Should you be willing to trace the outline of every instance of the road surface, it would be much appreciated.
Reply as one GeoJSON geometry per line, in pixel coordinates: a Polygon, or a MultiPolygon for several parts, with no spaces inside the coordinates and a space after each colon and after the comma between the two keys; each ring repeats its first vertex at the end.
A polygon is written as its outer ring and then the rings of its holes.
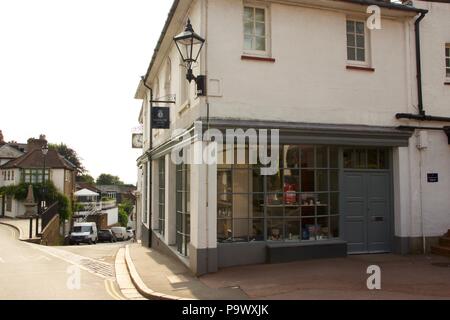
{"type": "Polygon", "coordinates": [[[82,255],[81,246],[76,249],[70,247],[64,248],[46,247],[27,243],[18,240],[18,231],[13,228],[0,224],[0,300],[35,300],[119,300],[124,299],[116,284],[114,275],[113,256],[121,245],[101,245],[85,247],[86,255],[82,255]]]}

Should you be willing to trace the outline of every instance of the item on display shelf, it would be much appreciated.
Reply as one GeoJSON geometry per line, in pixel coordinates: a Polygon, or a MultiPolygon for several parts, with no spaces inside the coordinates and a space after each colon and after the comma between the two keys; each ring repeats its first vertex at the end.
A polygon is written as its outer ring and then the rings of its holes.
{"type": "Polygon", "coordinates": [[[290,205],[297,203],[297,190],[298,188],[296,184],[290,183],[285,183],[284,186],[284,203],[290,205]]]}
{"type": "Polygon", "coordinates": [[[281,236],[280,238],[280,229],[276,228],[272,228],[271,232],[272,230],[271,239],[269,240],[280,240],[281,236]]]}
{"type": "Polygon", "coordinates": [[[309,240],[310,236],[310,235],[309,231],[307,227],[305,227],[304,229],[303,227],[302,234],[302,240],[309,240]]]}

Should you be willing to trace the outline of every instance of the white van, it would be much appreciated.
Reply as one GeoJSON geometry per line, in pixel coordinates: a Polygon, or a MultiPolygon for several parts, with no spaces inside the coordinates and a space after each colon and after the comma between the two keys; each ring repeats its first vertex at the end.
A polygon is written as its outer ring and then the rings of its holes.
{"type": "Polygon", "coordinates": [[[118,240],[124,241],[129,239],[129,235],[125,227],[112,227],[111,230],[118,241],[120,241],[118,240]]]}
{"type": "Polygon", "coordinates": [[[70,245],[77,245],[81,243],[96,244],[98,240],[98,236],[96,223],[90,222],[86,222],[84,223],[74,223],[72,231],[70,234],[69,241],[70,245]]]}

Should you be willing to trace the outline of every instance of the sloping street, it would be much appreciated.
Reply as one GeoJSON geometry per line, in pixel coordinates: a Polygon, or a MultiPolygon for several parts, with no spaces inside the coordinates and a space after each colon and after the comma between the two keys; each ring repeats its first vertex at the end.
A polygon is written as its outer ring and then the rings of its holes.
{"type": "MultiPolygon", "coordinates": [[[[116,285],[114,274],[113,259],[104,259],[98,249],[102,246],[106,249],[106,256],[111,256],[119,249],[120,245],[102,245],[95,248],[93,258],[81,256],[78,247],[75,253],[70,252],[70,248],[66,250],[41,246],[27,243],[18,240],[18,232],[13,228],[0,224],[0,267],[1,271],[0,276],[0,299],[4,300],[23,299],[28,300],[35,299],[43,300],[51,299],[64,300],[68,299],[73,300],[117,300],[124,299],[116,285]]],[[[85,251],[93,250],[86,246],[85,251]]]]}

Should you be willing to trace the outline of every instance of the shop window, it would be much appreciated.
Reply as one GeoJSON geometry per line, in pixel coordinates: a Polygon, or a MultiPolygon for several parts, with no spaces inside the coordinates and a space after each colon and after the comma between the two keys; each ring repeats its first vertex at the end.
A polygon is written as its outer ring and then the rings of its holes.
{"type": "Polygon", "coordinates": [[[165,159],[163,158],[158,161],[158,165],[159,187],[159,196],[158,200],[159,220],[159,232],[163,237],[165,234],[165,159]]]}
{"type": "Polygon", "coordinates": [[[267,241],[298,241],[321,240],[339,237],[339,224],[334,222],[339,221],[339,183],[338,148],[322,146],[285,145],[280,147],[280,164],[278,172],[274,175],[266,176],[261,176],[257,165],[249,165],[245,168],[241,165],[218,165],[218,183],[217,187],[218,201],[218,242],[267,241]]]}
{"type": "Polygon", "coordinates": [[[189,165],[183,164],[176,166],[176,239],[177,249],[179,253],[185,256],[189,255],[188,245],[190,242],[190,169],[189,165]]]}
{"type": "Polygon", "coordinates": [[[445,51],[445,71],[446,77],[450,79],[450,44],[446,44],[445,51]]]}

